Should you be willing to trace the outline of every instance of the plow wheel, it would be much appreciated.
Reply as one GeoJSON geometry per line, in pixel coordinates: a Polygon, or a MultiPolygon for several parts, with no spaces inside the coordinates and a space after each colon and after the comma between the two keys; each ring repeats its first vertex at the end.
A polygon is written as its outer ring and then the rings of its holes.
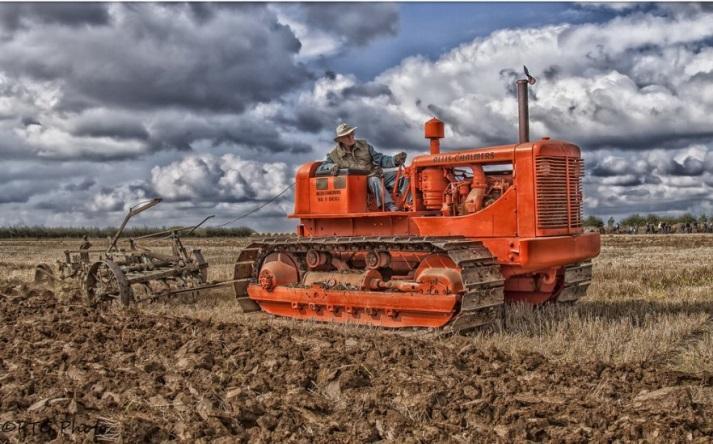
{"type": "Polygon", "coordinates": [[[48,264],[42,263],[36,266],[35,271],[34,278],[34,282],[37,284],[50,286],[55,284],[56,280],[54,273],[51,267],[48,264]]]}
{"type": "Polygon", "coordinates": [[[133,300],[133,293],[129,283],[125,275],[118,265],[111,261],[101,261],[93,264],[90,268],[84,283],[84,292],[87,302],[91,306],[96,306],[103,302],[117,300],[127,307],[133,300]]]}

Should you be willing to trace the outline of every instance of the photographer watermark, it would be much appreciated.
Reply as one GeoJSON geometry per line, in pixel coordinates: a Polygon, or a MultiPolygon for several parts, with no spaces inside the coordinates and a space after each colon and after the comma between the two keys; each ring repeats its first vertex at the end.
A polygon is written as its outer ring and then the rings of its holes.
{"type": "Polygon", "coordinates": [[[7,434],[17,434],[23,436],[50,436],[54,437],[58,435],[87,435],[92,434],[96,440],[107,441],[113,441],[119,438],[119,422],[108,418],[100,417],[93,419],[84,420],[75,416],[70,417],[56,418],[45,418],[41,420],[25,420],[19,419],[0,422],[0,432],[7,434]]]}

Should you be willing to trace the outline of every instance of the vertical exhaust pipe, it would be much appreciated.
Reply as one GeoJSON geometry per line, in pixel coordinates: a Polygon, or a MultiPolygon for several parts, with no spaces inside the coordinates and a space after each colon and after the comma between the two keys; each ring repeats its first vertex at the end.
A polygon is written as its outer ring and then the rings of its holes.
{"type": "Polygon", "coordinates": [[[530,75],[525,65],[524,70],[527,79],[523,79],[517,80],[518,111],[519,121],[519,132],[518,143],[522,143],[529,142],[529,114],[528,91],[528,84],[533,86],[536,82],[536,79],[530,75]]]}

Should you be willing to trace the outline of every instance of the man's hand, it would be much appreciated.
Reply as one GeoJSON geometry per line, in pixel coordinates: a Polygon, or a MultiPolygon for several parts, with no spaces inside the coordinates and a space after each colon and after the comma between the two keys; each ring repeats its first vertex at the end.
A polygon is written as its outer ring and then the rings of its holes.
{"type": "Polygon", "coordinates": [[[406,159],[407,155],[405,152],[398,152],[394,157],[394,165],[399,166],[403,165],[406,159]]]}
{"type": "Polygon", "coordinates": [[[339,172],[340,167],[336,164],[335,164],[331,167],[330,172],[330,174],[333,176],[337,176],[339,172]]]}

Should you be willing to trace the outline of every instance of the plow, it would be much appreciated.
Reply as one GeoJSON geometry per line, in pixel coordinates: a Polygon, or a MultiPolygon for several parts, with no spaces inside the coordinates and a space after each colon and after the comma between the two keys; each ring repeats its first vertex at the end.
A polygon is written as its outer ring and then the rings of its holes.
{"type": "Polygon", "coordinates": [[[230,284],[208,281],[208,265],[200,249],[189,249],[182,243],[181,236],[191,234],[213,216],[207,217],[197,225],[172,229],[134,238],[121,238],[122,233],[131,218],[161,202],[161,198],[156,198],[131,208],[106,249],[92,249],[87,241],[78,250],[66,250],[63,258],[53,267],[45,263],[36,265],[35,282],[42,284],[65,284],[80,288],[87,303],[94,306],[116,301],[124,306],[162,299],[185,293],[193,293],[230,284]],[[170,255],[153,251],[141,244],[154,240],[169,240],[171,247],[170,255]]]}

